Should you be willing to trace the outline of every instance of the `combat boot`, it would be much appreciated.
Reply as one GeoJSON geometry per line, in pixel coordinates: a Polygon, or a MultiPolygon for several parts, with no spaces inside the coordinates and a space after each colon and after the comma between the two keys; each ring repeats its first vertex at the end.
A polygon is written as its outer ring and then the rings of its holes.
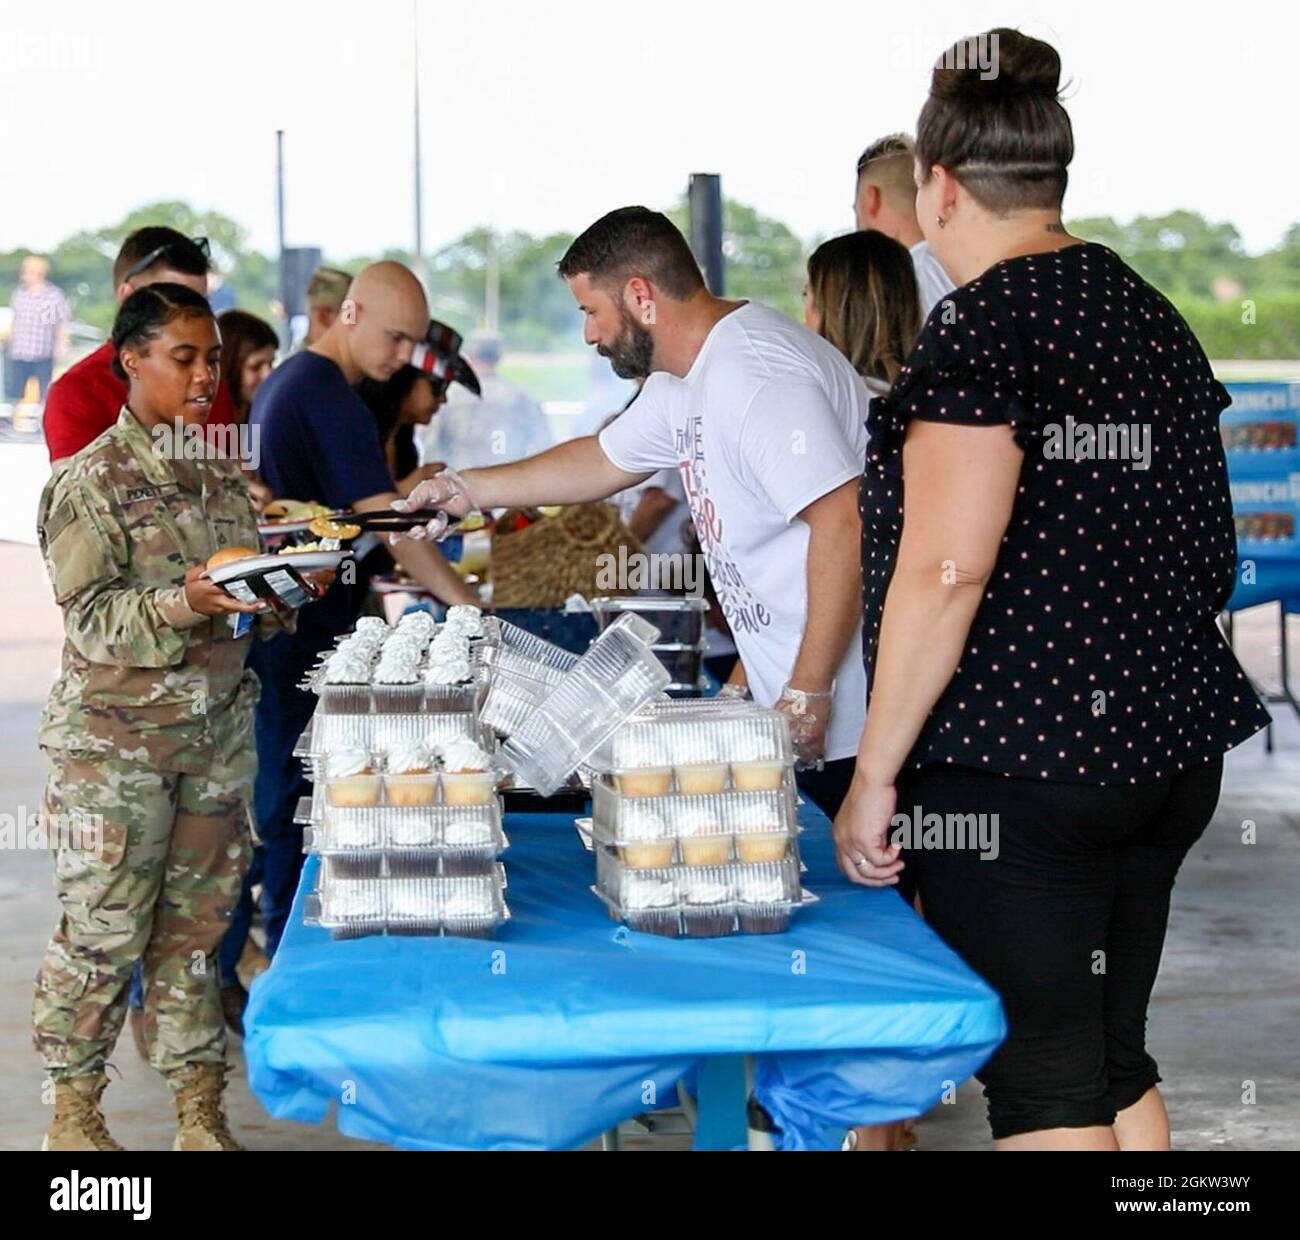
{"type": "Polygon", "coordinates": [[[55,1083],[54,1116],[40,1148],[46,1151],[59,1152],[119,1151],[124,1149],[108,1132],[100,1106],[100,1098],[108,1082],[107,1074],[100,1073],[74,1077],[55,1083]]]}
{"type": "Polygon", "coordinates": [[[244,1149],[230,1133],[222,1102],[226,1069],[221,1065],[198,1065],[170,1079],[178,1116],[178,1130],[172,1149],[180,1151],[238,1151],[244,1149]]]}

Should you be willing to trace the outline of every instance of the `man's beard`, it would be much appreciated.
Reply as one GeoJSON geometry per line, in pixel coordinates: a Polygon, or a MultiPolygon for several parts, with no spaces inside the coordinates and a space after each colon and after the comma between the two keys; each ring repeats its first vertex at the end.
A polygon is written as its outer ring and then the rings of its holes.
{"type": "Polygon", "coordinates": [[[598,346],[597,352],[610,360],[612,368],[617,376],[623,379],[643,379],[651,374],[654,344],[652,334],[623,307],[619,307],[624,327],[618,338],[609,346],[598,346]]]}

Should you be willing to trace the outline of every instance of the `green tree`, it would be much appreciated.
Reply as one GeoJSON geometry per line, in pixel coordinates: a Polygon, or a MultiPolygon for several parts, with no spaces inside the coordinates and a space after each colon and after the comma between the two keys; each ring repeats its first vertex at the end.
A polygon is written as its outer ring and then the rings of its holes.
{"type": "Polygon", "coordinates": [[[1101,242],[1113,248],[1145,278],[1169,296],[1213,296],[1215,282],[1223,278],[1248,283],[1252,270],[1252,260],[1245,252],[1237,229],[1229,223],[1212,223],[1196,212],[1180,210],[1160,216],[1139,216],[1124,225],[1104,216],[1071,222],[1071,230],[1088,239],[1101,242]]]}
{"type": "MultiPolygon", "coordinates": [[[[796,319],[802,318],[802,291],[806,276],[806,257],[804,244],[789,227],[746,204],[723,198],[723,248],[726,265],[726,296],[760,301],[796,319]]],[[[689,237],[689,207],[684,196],[668,213],[673,222],[689,237]]]]}

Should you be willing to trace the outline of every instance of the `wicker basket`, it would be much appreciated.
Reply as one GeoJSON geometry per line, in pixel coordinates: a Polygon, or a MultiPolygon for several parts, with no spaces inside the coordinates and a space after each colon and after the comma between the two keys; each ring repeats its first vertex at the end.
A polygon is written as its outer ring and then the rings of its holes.
{"type": "MultiPolygon", "coordinates": [[[[575,592],[589,598],[601,594],[627,594],[633,591],[609,587],[606,574],[598,581],[601,555],[618,556],[619,548],[625,546],[628,554],[643,551],[642,545],[620,520],[616,509],[607,503],[597,502],[567,507],[555,517],[542,517],[519,531],[493,534],[491,556],[492,597],[493,607],[559,607],[575,592]]],[[[517,510],[510,510],[497,522],[498,528],[509,524],[517,510]]]]}

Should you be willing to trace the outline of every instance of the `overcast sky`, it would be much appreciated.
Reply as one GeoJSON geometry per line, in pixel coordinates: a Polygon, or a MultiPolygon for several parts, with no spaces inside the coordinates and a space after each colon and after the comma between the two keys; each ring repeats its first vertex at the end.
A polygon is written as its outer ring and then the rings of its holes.
{"type": "MultiPolygon", "coordinates": [[[[1051,40],[1062,54],[1077,145],[1066,214],[1127,217],[1185,207],[1237,225],[1252,251],[1271,246],[1300,214],[1300,164],[1293,135],[1300,23],[1296,5],[1240,0],[1231,3],[1051,2],[880,4],[803,0],[780,5],[726,0],[468,0],[419,0],[426,249],[476,226],[575,231],[615,205],[672,203],[692,170],[722,172],[725,192],[787,222],[804,238],[851,228],[852,167],[859,151],[875,135],[913,127],[934,58],[957,37],[1004,23],[1051,40]]],[[[78,229],[111,223],[143,203],[171,197],[227,213],[246,225],[259,249],[274,248],[274,129],[287,131],[287,240],[342,258],[412,243],[411,0],[222,0],[203,4],[137,0],[48,0],[0,7],[1,248],[49,246],[78,229]]]]}

